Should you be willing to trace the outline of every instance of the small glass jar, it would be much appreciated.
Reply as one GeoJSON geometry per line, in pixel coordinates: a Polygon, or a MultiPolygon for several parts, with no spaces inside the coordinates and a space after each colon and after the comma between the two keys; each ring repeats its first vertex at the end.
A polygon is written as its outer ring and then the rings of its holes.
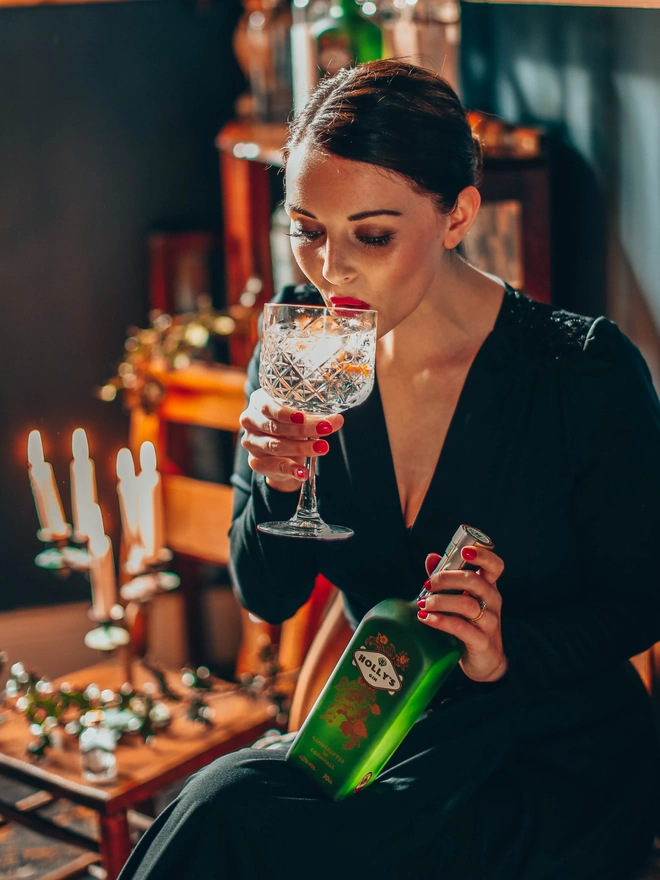
{"type": "Polygon", "coordinates": [[[79,738],[83,775],[86,780],[98,784],[107,784],[113,782],[117,777],[117,762],[115,751],[117,738],[115,731],[103,725],[103,711],[99,710],[86,712],[81,719],[84,728],[79,738]]]}

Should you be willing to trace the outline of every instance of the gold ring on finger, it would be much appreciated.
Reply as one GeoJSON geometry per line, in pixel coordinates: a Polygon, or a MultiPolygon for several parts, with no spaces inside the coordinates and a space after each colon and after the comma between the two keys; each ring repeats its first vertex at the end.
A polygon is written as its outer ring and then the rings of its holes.
{"type": "Polygon", "coordinates": [[[478,622],[482,618],[487,607],[487,603],[482,599],[478,599],[479,604],[480,608],[480,614],[475,618],[469,620],[472,622],[478,622]]]}

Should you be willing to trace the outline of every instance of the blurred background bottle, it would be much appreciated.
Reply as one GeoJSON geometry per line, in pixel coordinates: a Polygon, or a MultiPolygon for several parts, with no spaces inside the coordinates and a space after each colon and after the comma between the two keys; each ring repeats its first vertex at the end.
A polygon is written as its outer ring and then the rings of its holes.
{"type": "Polygon", "coordinates": [[[296,112],[303,106],[313,88],[324,75],[332,74],[349,65],[383,58],[383,36],[381,22],[380,4],[370,0],[360,3],[355,0],[293,0],[291,37],[294,103],[296,112]]]}
{"type": "Polygon", "coordinates": [[[290,37],[292,20],[289,0],[244,0],[244,11],[234,35],[234,50],[238,61],[250,85],[250,95],[241,97],[237,110],[238,115],[251,117],[262,122],[285,122],[292,108],[291,57],[291,44],[290,37]]]}
{"type": "Polygon", "coordinates": [[[384,41],[384,57],[397,57],[429,69],[443,76],[460,95],[460,67],[459,63],[460,41],[460,3],[456,0],[382,0],[379,4],[382,14],[384,41]]]}

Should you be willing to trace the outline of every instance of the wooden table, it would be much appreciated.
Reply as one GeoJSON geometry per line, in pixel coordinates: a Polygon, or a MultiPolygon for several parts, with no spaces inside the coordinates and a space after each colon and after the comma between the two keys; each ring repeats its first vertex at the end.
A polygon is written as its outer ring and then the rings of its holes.
{"type": "MultiPolygon", "coordinates": [[[[185,705],[167,702],[174,716],[169,728],[157,736],[153,745],[146,746],[139,736],[124,736],[116,749],[118,776],[112,784],[103,786],[86,782],[82,775],[78,743],[75,737],[65,736],[63,750],[48,749],[44,758],[35,762],[25,750],[30,737],[25,716],[10,710],[6,723],[0,724],[0,776],[7,776],[92,809],[100,816],[100,840],[95,840],[50,823],[29,805],[17,806],[0,802],[0,815],[57,838],[100,854],[108,880],[115,880],[131,851],[127,811],[173,781],[190,774],[222,755],[252,743],[260,734],[274,723],[267,700],[229,691],[209,694],[207,702],[214,711],[213,724],[210,728],[185,718],[185,705]]],[[[69,681],[75,689],[82,689],[94,681],[101,688],[119,689],[124,679],[121,663],[110,661],[77,671],[55,682],[69,681]]],[[[183,693],[179,673],[167,672],[167,681],[173,691],[183,693]]],[[[141,687],[152,675],[137,665],[134,674],[136,688],[141,687]]],[[[290,691],[293,686],[293,676],[283,676],[280,686],[290,691]]]]}

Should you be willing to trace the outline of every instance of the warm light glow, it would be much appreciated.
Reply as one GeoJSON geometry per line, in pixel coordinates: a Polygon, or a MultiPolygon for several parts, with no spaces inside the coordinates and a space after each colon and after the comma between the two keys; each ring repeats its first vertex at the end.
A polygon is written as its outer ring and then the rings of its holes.
{"type": "Polygon", "coordinates": [[[100,390],[99,395],[101,399],[106,402],[111,402],[116,398],[117,394],[117,390],[115,386],[110,384],[105,384],[100,390]]]}
{"type": "Polygon", "coordinates": [[[145,565],[145,558],[146,554],[144,546],[141,544],[136,544],[129,550],[126,566],[126,571],[129,573],[137,573],[142,571],[145,565]]]}
{"type": "Polygon", "coordinates": [[[105,552],[107,548],[104,543],[104,539],[106,539],[101,508],[98,504],[91,504],[86,514],[86,520],[87,532],[89,540],[89,549],[92,554],[98,556],[105,552]]]}
{"type": "Polygon", "coordinates": [[[61,500],[51,464],[45,461],[42,441],[40,431],[34,430],[28,436],[28,447],[29,475],[41,528],[46,532],[51,532],[53,537],[61,537],[67,535],[68,527],[65,521],[61,500]]]}
{"type": "Polygon", "coordinates": [[[72,437],[72,450],[74,460],[84,460],[89,458],[89,447],[86,433],[83,428],[78,428],[74,430],[72,437]]]}
{"type": "Polygon", "coordinates": [[[28,439],[28,461],[31,466],[44,464],[44,453],[42,440],[40,432],[37,429],[30,432],[28,439]]]}
{"type": "Polygon", "coordinates": [[[130,484],[136,479],[135,468],[132,453],[128,448],[123,448],[118,451],[116,462],[116,470],[118,478],[122,481],[125,481],[130,484]]]}
{"type": "Polygon", "coordinates": [[[72,434],[72,443],[73,459],[70,466],[70,474],[74,530],[78,538],[83,538],[89,535],[91,527],[89,523],[91,507],[97,502],[97,494],[94,461],[89,457],[89,448],[87,436],[85,430],[77,427],[72,434]]]}
{"type": "Polygon", "coordinates": [[[130,553],[131,548],[136,540],[139,526],[138,511],[138,479],[136,475],[133,457],[131,451],[126,448],[121,448],[117,454],[116,467],[118,479],[117,490],[119,498],[123,532],[123,536],[126,552],[130,553]]]}
{"type": "MultiPolygon", "coordinates": [[[[214,329],[217,334],[224,335],[230,335],[235,329],[235,322],[230,316],[219,316],[214,323],[214,329]]],[[[246,305],[243,301],[246,296],[252,297],[252,303],[249,305],[253,305],[255,298],[253,294],[248,294],[244,293],[241,297],[241,304],[246,305]]]]}
{"type": "Polygon", "coordinates": [[[103,556],[108,552],[110,545],[109,538],[104,534],[89,536],[89,542],[88,546],[90,554],[95,557],[99,558],[103,556]]]}
{"type": "Polygon", "coordinates": [[[154,562],[164,545],[164,532],[162,502],[162,487],[160,475],[157,470],[156,452],[153,442],[145,441],[140,448],[140,456],[141,472],[137,480],[138,488],[137,492],[138,526],[139,537],[145,551],[145,558],[147,562],[154,562]]]}
{"type": "Polygon", "coordinates": [[[175,369],[184,369],[190,366],[191,360],[189,356],[184,353],[180,353],[175,356],[173,361],[173,365],[175,369]]]}
{"type": "Polygon", "coordinates": [[[155,471],[157,466],[156,452],[154,445],[151,441],[146,441],[142,443],[140,450],[140,464],[142,471],[155,471]]]}

